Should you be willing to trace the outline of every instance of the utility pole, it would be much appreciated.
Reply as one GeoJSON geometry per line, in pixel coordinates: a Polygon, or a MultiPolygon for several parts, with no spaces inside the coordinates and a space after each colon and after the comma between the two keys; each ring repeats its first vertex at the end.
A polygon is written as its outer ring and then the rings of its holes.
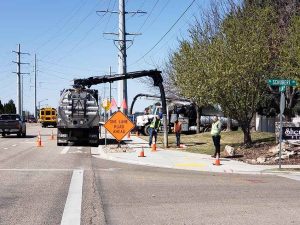
{"type": "MultiPolygon", "coordinates": [[[[103,33],[106,34],[110,34],[117,35],[118,39],[113,41],[118,43],[117,45],[115,44],[119,50],[118,55],[118,62],[119,66],[118,69],[118,73],[126,75],[127,71],[127,56],[126,52],[127,48],[127,44],[126,44],[128,41],[132,43],[134,41],[132,40],[127,40],[126,36],[129,35],[140,35],[140,33],[127,33],[126,30],[126,14],[138,14],[142,13],[145,14],[146,12],[141,11],[129,12],[125,11],[125,0],[119,0],[119,10],[118,12],[114,11],[98,11],[96,12],[107,13],[107,12],[119,14],[119,32],[117,33],[103,33]]],[[[128,106],[127,84],[127,80],[125,79],[123,80],[118,81],[118,102],[119,104],[124,100],[128,106]]],[[[128,109],[122,109],[123,113],[128,114],[128,109]]]]}
{"type": "MultiPolygon", "coordinates": [[[[126,49],[126,31],[125,22],[126,24],[125,17],[125,0],[119,0],[119,38],[118,42],[119,46],[118,63],[119,67],[118,68],[118,73],[121,74],[126,74],[127,70],[127,63],[126,58],[127,60],[126,49]]],[[[120,80],[118,84],[118,100],[119,104],[125,100],[126,104],[128,104],[127,87],[127,80],[120,80]]],[[[123,112],[127,115],[128,110],[123,108],[123,112]]]]}
{"type": "Polygon", "coordinates": [[[16,61],[12,61],[12,62],[17,64],[17,72],[12,72],[17,74],[17,112],[23,119],[23,79],[22,75],[25,74],[30,74],[28,73],[22,73],[21,70],[21,64],[30,64],[28,63],[21,63],[21,54],[24,54],[29,55],[29,53],[22,53],[20,49],[20,44],[18,44],[18,50],[16,51],[11,51],[17,54],[17,63],[16,61]]]}
{"type": "Polygon", "coordinates": [[[34,91],[35,89],[34,93],[35,92],[34,108],[35,109],[34,114],[34,115],[37,120],[37,85],[36,87],[37,79],[37,62],[36,53],[35,55],[35,59],[34,70],[34,75],[35,79],[34,80],[35,84],[34,87],[35,85],[34,91]]]}
{"type": "MultiPolygon", "coordinates": [[[[111,82],[109,82],[109,99],[111,105],[111,82]]],[[[109,119],[111,117],[112,111],[110,107],[109,112],[109,119]]],[[[109,74],[111,77],[111,65],[109,68],[109,74]]]]}

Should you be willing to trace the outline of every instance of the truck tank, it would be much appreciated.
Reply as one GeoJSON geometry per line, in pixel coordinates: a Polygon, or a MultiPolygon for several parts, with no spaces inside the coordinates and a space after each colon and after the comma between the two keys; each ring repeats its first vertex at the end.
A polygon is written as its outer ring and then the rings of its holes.
{"type": "Polygon", "coordinates": [[[98,146],[99,138],[99,123],[100,119],[99,115],[98,96],[98,91],[90,89],[68,89],[61,92],[58,110],[57,127],[57,145],[79,144],[86,144],[90,146],[98,146]]]}

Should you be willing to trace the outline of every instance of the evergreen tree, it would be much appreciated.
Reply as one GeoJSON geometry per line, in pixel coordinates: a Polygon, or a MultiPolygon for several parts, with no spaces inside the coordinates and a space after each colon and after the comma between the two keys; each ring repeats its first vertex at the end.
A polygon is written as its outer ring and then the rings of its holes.
{"type": "Polygon", "coordinates": [[[14,103],[13,100],[9,100],[9,102],[5,104],[4,105],[3,109],[3,113],[10,114],[15,114],[16,112],[16,108],[14,103]]]}
{"type": "Polygon", "coordinates": [[[4,113],[3,112],[3,105],[0,99],[0,114],[4,113]]]}

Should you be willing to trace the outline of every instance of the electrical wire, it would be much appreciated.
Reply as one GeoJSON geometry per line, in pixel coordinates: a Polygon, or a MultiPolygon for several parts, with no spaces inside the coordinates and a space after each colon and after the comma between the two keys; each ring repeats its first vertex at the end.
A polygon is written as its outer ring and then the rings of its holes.
{"type": "MultiPolygon", "coordinates": [[[[110,14],[107,22],[104,28],[105,31],[107,27],[112,15],[110,14]]],[[[108,12],[111,2],[111,0],[110,0],[108,5],[107,10],[108,12]]],[[[113,5],[112,9],[114,9],[116,2],[116,0],[115,1],[113,5]]],[[[104,15],[105,15],[105,14],[104,13],[104,15]]]]}
{"type": "Polygon", "coordinates": [[[95,8],[99,3],[98,1],[97,3],[89,13],[80,21],[78,25],[73,28],[62,41],[58,42],[60,43],[58,44],[53,48],[43,57],[42,58],[42,59],[48,56],[56,50],[71,36],[80,26],[82,24],[91,16],[95,9],[95,8]]]}
{"type": "Polygon", "coordinates": [[[80,40],[64,55],[62,56],[57,60],[59,61],[66,57],[67,56],[71,56],[71,54],[80,44],[81,43],[86,39],[90,32],[92,32],[97,26],[102,19],[103,19],[104,15],[103,16],[103,17],[96,22],[94,26],[90,28],[80,40]]]}
{"type": "Polygon", "coordinates": [[[99,71],[93,70],[86,68],[81,68],[72,66],[72,67],[66,65],[62,65],[57,63],[43,60],[38,60],[41,62],[48,64],[53,65],[57,67],[65,68],[75,70],[89,71],[97,73],[101,73],[104,71],[99,71]]]}
{"type": "Polygon", "coordinates": [[[157,42],[154,46],[150,49],[141,57],[133,63],[130,66],[134,64],[135,64],[141,60],[153,50],[167,35],[175,26],[185,14],[189,9],[196,1],[197,0],[192,0],[192,1],[189,5],[185,10],[175,22],[168,30],[157,42]]]}
{"type": "Polygon", "coordinates": [[[171,0],[168,0],[165,4],[161,9],[157,16],[153,19],[155,20],[151,20],[153,21],[147,26],[146,30],[143,31],[147,31],[160,16],[164,10],[165,10],[168,5],[170,1],[171,0]]]}
{"type": "Polygon", "coordinates": [[[154,5],[150,11],[148,15],[141,26],[139,27],[138,32],[140,32],[143,27],[153,12],[155,8],[160,0],[157,0],[154,5]]]}
{"type": "MultiPolygon", "coordinates": [[[[70,16],[60,28],[48,39],[35,49],[35,53],[36,52],[47,45],[49,43],[54,40],[63,29],[77,14],[84,6],[84,5],[89,1],[85,0],[78,6],[79,7],[72,12],[70,16]]],[[[62,21],[60,21],[55,24],[58,24],[62,21]]]]}

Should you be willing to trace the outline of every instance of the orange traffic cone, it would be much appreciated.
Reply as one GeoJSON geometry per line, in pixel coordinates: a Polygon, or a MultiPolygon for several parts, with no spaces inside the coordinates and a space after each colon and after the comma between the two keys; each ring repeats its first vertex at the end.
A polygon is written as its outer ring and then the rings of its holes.
{"type": "Polygon", "coordinates": [[[54,139],[53,130],[49,139],[50,140],[54,140],[54,139]]]}
{"type": "Polygon", "coordinates": [[[155,152],[157,151],[156,148],[156,143],[153,143],[152,146],[152,150],[150,151],[155,152]]]}
{"type": "Polygon", "coordinates": [[[42,142],[40,133],[39,131],[37,142],[37,147],[43,147],[42,144],[42,142]]]}
{"type": "Polygon", "coordinates": [[[128,138],[130,138],[130,132],[128,132],[127,137],[128,138]]]}
{"type": "Polygon", "coordinates": [[[139,131],[136,131],[136,135],[138,138],[139,134],[139,131]]]}
{"type": "Polygon", "coordinates": [[[142,149],[139,153],[138,157],[145,157],[144,150],[142,146],[142,149]]]}
{"type": "Polygon", "coordinates": [[[221,165],[219,157],[219,153],[218,155],[217,153],[216,158],[214,165],[219,166],[221,165]]]}

